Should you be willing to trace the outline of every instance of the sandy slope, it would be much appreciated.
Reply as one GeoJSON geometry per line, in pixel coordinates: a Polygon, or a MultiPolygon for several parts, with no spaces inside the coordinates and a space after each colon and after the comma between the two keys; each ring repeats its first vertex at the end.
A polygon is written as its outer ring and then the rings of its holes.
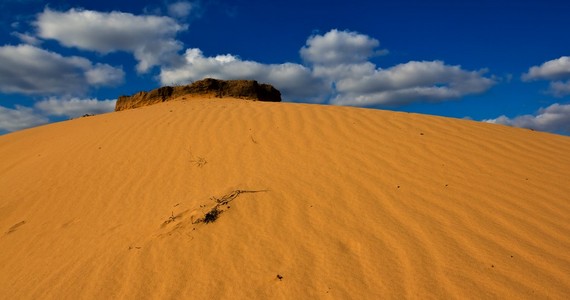
{"type": "Polygon", "coordinates": [[[502,126],[428,116],[343,107],[207,99],[174,102],[69,121],[0,136],[0,299],[154,298],[258,299],[504,298],[564,299],[570,292],[570,138],[502,126]],[[191,223],[205,214],[219,199],[235,190],[268,190],[263,192],[238,194],[214,223],[191,223]]]}

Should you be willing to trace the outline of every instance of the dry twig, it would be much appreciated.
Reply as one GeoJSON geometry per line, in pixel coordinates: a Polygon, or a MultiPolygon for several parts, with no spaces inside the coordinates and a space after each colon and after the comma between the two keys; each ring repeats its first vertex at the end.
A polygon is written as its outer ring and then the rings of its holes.
{"type": "Polygon", "coordinates": [[[209,223],[214,222],[223,211],[220,207],[227,205],[232,201],[236,199],[240,194],[247,193],[251,193],[266,192],[269,190],[235,190],[230,193],[225,195],[220,198],[212,197],[212,200],[216,201],[216,205],[210,209],[207,213],[205,213],[204,217],[197,220],[193,223],[201,223],[199,222],[209,223]]]}

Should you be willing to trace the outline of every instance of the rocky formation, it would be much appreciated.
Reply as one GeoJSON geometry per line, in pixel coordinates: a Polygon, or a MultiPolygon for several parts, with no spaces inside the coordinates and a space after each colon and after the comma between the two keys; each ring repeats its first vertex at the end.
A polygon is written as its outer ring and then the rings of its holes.
{"type": "Polygon", "coordinates": [[[260,84],[256,81],[252,80],[220,80],[207,78],[185,86],[174,86],[176,87],[167,86],[156,89],[149,92],[139,92],[131,96],[120,96],[116,103],[115,111],[119,111],[139,107],[151,105],[157,103],[168,101],[181,96],[188,95],[212,95],[219,98],[226,97],[230,97],[255,100],[264,101],[277,102],[281,102],[281,93],[271,85],[267,84],[260,84]]]}

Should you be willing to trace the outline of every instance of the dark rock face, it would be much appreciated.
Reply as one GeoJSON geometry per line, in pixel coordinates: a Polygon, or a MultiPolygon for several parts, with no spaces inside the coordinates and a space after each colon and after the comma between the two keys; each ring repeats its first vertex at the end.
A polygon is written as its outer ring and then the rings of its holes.
{"type": "Polygon", "coordinates": [[[256,81],[252,80],[220,80],[207,78],[185,86],[179,86],[175,87],[167,86],[156,89],[149,92],[139,92],[131,96],[120,96],[116,104],[115,111],[119,111],[149,105],[166,101],[185,95],[213,95],[220,98],[230,97],[262,101],[277,102],[281,102],[281,93],[271,85],[267,84],[260,84],[256,81]]]}

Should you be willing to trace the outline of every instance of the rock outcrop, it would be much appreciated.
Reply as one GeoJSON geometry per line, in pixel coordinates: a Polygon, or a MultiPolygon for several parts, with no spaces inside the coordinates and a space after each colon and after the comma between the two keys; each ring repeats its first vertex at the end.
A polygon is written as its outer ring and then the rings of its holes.
{"type": "Polygon", "coordinates": [[[167,86],[156,89],[149,92],[139,92],[131,96],[120,96],[116,103],[115,111],[130,109],[154,104],[171,100],[178,97],[186,95],[210,95],[221,98],[224,97],[230,97],[262,101],[281,102],[281,93],[271,85],[267,84],[260,84],[254,80],[220,80],[207,78],[185,86],[174,86],[176,87],[167,86]]]}

